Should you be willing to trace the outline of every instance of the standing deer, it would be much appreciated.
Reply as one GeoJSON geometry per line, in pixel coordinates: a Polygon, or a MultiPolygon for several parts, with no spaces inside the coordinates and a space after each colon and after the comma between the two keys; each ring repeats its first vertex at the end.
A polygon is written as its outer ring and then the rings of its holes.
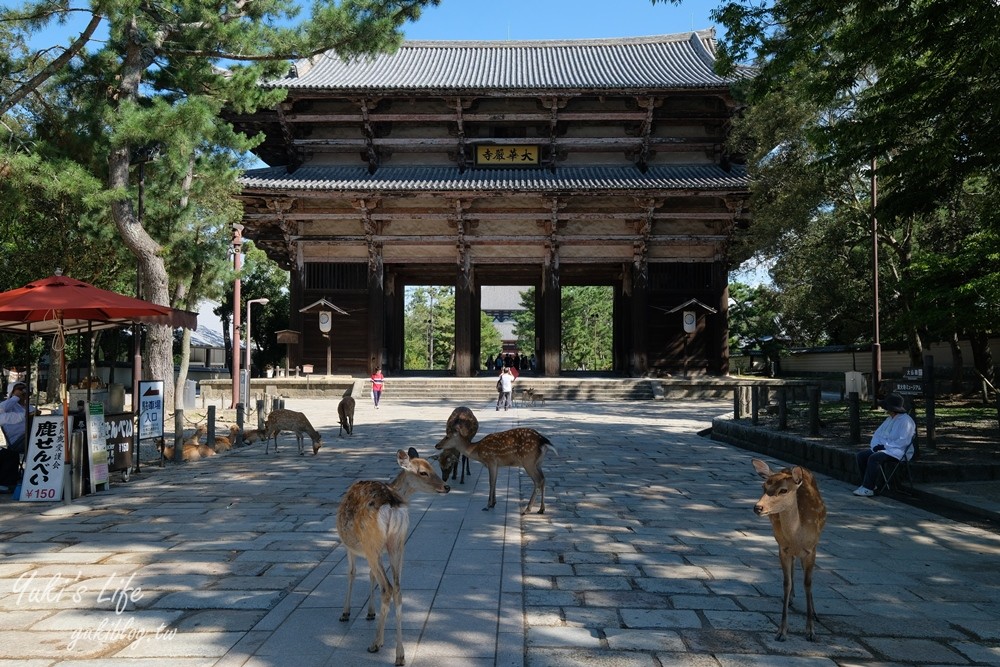
{"type": "Polygon", "coordinates": [[[774,536],[779,546],[779,557],[783,575],[783,607],[780,627],[775,639],[782,642],[786,639],[788,627],[788,612],[793,595],[793,579],[795,558],[799,558],[803,569],[807,608],[806,634],[808,641],[815,641],[814,622],[816,616],[813,603],[812,584],[817,545],[826,520],[826,509],[814,477],[810,471],[799,466],[775,472],[770,469],[766,463],[758,459],[752,459],[752,466],[764,480],[763,486],[764,494],[754,506],[754,512],[760,516],[768,516],[772,524],[774,536]]]}
{"type": "Polygon", "coordinates": [[[557,452],[550,441],[533,429],[518,428],[487,435],[479,441],[474,443],[457,431],[441,440],[436,446],[437,449],[454,449],[472,459],[480,462],[488,468],[490,485],[488,503],[484,510],[492,509],[496,503],[496,484],[499,466],[512,466],[523,467],[534,482],[533,492],[522,514],[529,513],[536,494],[540,494],[539,514],[544,513],[545,507],[544,495],[545,479],[541,464],[547,449],[557,452]]]}
{"type": "Polygon", "coordinates": [[[313,455],[317,454],[322,445],[320,434],[314,429],[308,419],[303,413],[284,409],[278,409],[271,412],[267,417],[265,421],[264,436],[266,440],[265,455],[269,452],[270,438],[274,438],[276,454],[278,450],[278,436],[281,431],[292,431],[297,437],[299,455],[304,455],[304,435],[309,434],[313,443],[313,455]]]}
{"type": "Polygon", "coordinates": [[[409,524],[407,501],[417,491],[432,493],[448,493],[450,489],[427,461],[412,456],[400,449],[397,453],[397,462],[403,471],[389,484],[379,481],[357,481],[347,490],[338,508],[337,527],[341,540],[348,551],[349,574],[344,609],[339,621],[345,622],[350,619],[350,604],[355,572],[356,557],[361,556],[368,562],[370,587],[367,620],[375,619],[374,593],[376,582],[381,592],[381,600],[374,641],[367,651],[376,653],[384,643],[384,629],[391,600],[395,607],[396,631],[396,652],[395,665],[404,665],[404,650],[402,642],[402,602],[401,573],[409,524]],[[388,553],[393,579],[391,585],[382,563],[382,552],[388,553]]]}
{"type": "Polygon", "coordinates": [[[354,398],[350,396],[344,396],[338,405],[338,414],[340,426],[340,431],[338,437],[342,436],[345,429],[348,435],[352,434],[353,430],[356,402],[354,398]]]}
{"type": "MultiPolygon", "coordinates": [[[[457,432],[470,442],[478,432],[479,422],[470,408],[462,406],[453,410],[446,423],[446,438],[457,432]]],[[[461,470],[461,478],[460,483],[464,485],[464,478],[467,473],[471,474],[468,456],[459,453],[455,450],[448,449],[443,451],[437,458],[442,471],[442,476],[446,481],[450,476],[453,481],[461,470]]]]}

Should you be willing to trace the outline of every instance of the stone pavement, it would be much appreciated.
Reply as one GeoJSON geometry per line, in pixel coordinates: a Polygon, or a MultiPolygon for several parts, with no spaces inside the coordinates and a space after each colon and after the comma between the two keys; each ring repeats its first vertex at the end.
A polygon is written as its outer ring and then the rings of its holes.
{"type": "MultiPolygon", "coordinates": [[[[403,578],[405,664],[421,667],[706,666],[1000,665],[1000,536],[884,498],[854,498],[849,484],[818,476],[829,514],[815,576],[818,642],[805,641],[802,612],[792,611],[788,642],[773,640],[780,614],[781,575],[769,522],[751,511],[761,491],[748,452],[697,436],[729,403],[672,401],[617,403],[555,402],[496,413],[491,405],[474,405],[482,434],[517,426],[535,427],[553,441],[559,453],[545,458],[547,514],[518,514],[533,485],[523,471],[501,471],[496,510],[484,512],[489,480],[480,465],[447,495],[414,497],[403,578]]],[[[368,570],[360,564],[349,623],[338,622],[346,588],[346,551],[339,546],[334,517],[340,496],[356,478],[390,479],[395,473],[394,450],[411,446],[428,455],[455,403],[384,403],[380,411],[359,400],[355,435],[338,439],[335,404],[316,399],[288,401],[286,407],[304,411],[325,438],[319,456],[297,456],[293,437],[283,435],[280,453],[265,455],[262,443],[193,464],[145,465],[131,481],[62,506],[0,500],[0,667],[91,667],[117,665],[187,667],[391,665],[394,653],[394,615],[390,613],[383,650],[368,654],[375,623],[364,619],[368,570]]]]}

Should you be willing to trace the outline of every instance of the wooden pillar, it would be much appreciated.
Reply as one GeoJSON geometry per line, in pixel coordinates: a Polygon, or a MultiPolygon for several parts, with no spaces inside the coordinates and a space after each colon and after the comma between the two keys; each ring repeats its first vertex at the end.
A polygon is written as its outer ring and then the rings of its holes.
{"type": "Polygon", "coordinates": [[[460,265],[458,272],[455,291],[455,371],[456,377],[473,377],[478,369],[478,356],[474,363],[473,354],[473,342],[472,335],[474,319],[478,330],[478,311],[473,312],[473,282],[470,269],[460,265]]]}
{"type": "Polygon", "coordinates": [[[632,337],[631,330],[631,275],[626,265],[621,283],[614,287],[612,342],[613,366],[612,370],[618,375],[628,375],[631,350],[630,346],[632,337]]]}
{"type": "Polygon", "coordinates": [[[404,344],[404,322],[405,308],[404,299],[405,287],[396,275],[390,272],[385,278],[384,285],[384,294],[385,320],[386,324],[385,341],[386,357],[383,361],[383,372],[387,369],[395,374],[403,370],[404,344]]]}
{"type": "Polygon", "coordinates": [[[718,291],[717,313],[708,316],[714,324],[709,328],[712,333],[709,341],[710,367],[711,371],[719,375],[728,375],[730,368],[729,348],[728,303],[728,271],[722,262],[716,262],[713,268],[716,274],[716,280],[721,287],[718,291]]]}
{"type": "Polygon", "coordinates": [[[558,268],[558,260],[547,262],[543,268],[542,291],[540,302],[541,319],[535,320],[543,322],[541,346],[541,361],[540,368],[545,376],[558,377],[561,371],[561,293],[558,268]]]}
{"type": "Polygon", "coordinates": [[[632,293],[630,314],[631,348],[629,374],[634,377],[640,377],[646,374],[648,370],[648,339],[647,335],[648,323],[648,264],[644,254],[637,257],[632,266],[632,293]]]}
{"type": "Polygon", "coordinates": [[[372,373],[376,367],[381,367],[384,362],[383,358],[386,346],[386,301],[384,287],[384,277],[381,247],[373,247],[370,251],[367,282],[368,294],[369,325],[368,330],[368,372],[372,373]]]}
{"type": "Polygon", "coordinates": [[[306,333],[303,325],[304,315],[300,310],[306,305],[304,301],[304,292],[305,288],[304,271],[297,265],[290,270],[290,329],[301,332],[297,339],[296,344],[287,346],[288,358],[288,368],[295,368],[302,364],[305,337],[306,333]]]}

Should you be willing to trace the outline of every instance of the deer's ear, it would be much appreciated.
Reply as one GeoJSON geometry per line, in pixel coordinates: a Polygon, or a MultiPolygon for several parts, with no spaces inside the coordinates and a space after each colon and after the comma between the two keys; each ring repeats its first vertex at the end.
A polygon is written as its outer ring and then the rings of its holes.
{"type": "Polygon", "coordinates": [[[802,469],[800,466],[794,466],[791,471],[793,482],[797,485],[801,485],[803,481],[804,477],[802,469]]]}
{"type": "Polygon", "coordinates": [[[759,459],[752,459],[752,464],[759,476],[765,479],[769,478],[771,476],[772,472],[767,464],[763,461],[759,459]]]}
{"type": "Polygon", "coordinates": [[[401,449],[397,450],[397,462],[400,467],[407,470],[410,466],[410,458],[407,452],[401,449]]]}

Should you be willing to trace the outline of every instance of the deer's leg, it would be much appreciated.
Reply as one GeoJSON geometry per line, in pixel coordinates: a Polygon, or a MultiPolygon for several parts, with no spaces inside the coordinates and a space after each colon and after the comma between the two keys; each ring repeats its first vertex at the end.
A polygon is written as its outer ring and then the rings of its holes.
{"type": "Polygon", "coordinates": [[[346,596],[343,611],[339,621],[344,622],[349,621],[350,617],[350,610],[352,591],[356,569],[356,556],[348,549],[348,561],[349,569],[346,596]]]}
{"type": "Polygon", "coordinates": [[[780,552],[780,561],[783,574],[783,603],[781,620],[779,630],[775,638],[778,641],[785,641],[787,635],[788,623],[788,612],[792,596],[792,585],[794,569],[794,557],[782,549],[780,552]]]}
{"type": "Polygon", "coordinates": [[[460,457],[460,466],[462,467],[461,480],[460,484],[464,484],[464,479],[467,472],[471,476],[471,469],[467,455],[461,454],[460,457]]]}
{"type": "Polygon", "coordinates": [[[815,611],[812,592],[812,585],[813,573],[815,562],[815,551],[811,551],[802,558],[802,563],[804,575],[804,584],[807,608],[806,636],[809,641],[815,641],[814,621],[817,617],[815,611]]]}
{"type": "Polygon", "coordinates": [[[545,509],[544,498],[544,492],[545,478],[540,466],[534,463],[529,463],[525,462],[525,470],[533,481],[533,490],[526,507],[521,514],[527,514],[530,510],[536,495],[540,489],[541,494],[539,514],[544,513],[545,509]]]}
{"type": "MultiPolygon", "coordinates": [[[[380,557],[377,555],[369,560],[370,570],[374,579],[376,580],[381,593],[380,605],[376,627],[375,637],[368,651],[373,653],[378,651],[384,643],[384,630],[393,592],[386,575],[380,557]]],[[[374,596],[374,588],[370,597],[370,603],[373,604],[374,596]]]]}
{"type": "Polygon", "coordinates": [[[499,466],[494,464],[488,467],[489,473],[489,494],[487,506],[484,510],[492,509],[496,503],[496,485],[498,474],[498,470],[499,466]]]}
{"type": "Polygon", "coordinates": [[[395,610],[396,632],[396,648],[395,665],[400,666],[405,664],[402,630],[402,600],[401,573],[404,557],[404,544],[401,539],[398,543],[387,544],[393,579],[393,599],[395,610]]]}

